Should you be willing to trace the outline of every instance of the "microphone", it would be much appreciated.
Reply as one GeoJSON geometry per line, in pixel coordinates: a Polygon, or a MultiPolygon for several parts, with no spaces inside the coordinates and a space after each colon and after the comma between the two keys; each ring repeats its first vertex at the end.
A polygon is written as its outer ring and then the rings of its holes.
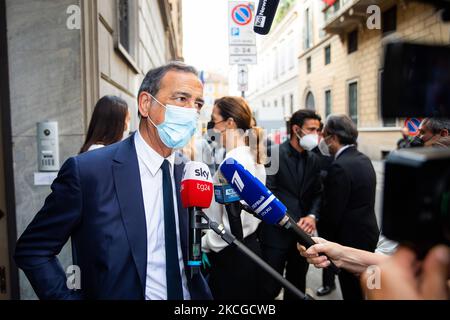
{"type": "MultiPolygon", "coordinates": [[[[238,162],[232,158],[227,158],[219,167],[220,172],[228,182],[236,191],[239,195],[241,199],[245,201],[251,210],[255,213],[265,222],[272,225],[279,225],[284,228],[293,231],[297,236],[299,243],[307,248],[316,244],[309,235],[300,228],[287,212],[286,206],[278,199],[272,193],[260,180],[255,177],[238,162]]],[[[330,261],[331,263],[330,267],[336,274],[340,270],[330,261]]]]}
{"type": "Polygon", "coordinates": [[[228,184],[217,184],[219,185],[214,185],[214,191],[215,201],[218,203],[226,205],[232,203],[236,202],[240,200],[239,194],[235,191],[233,187],[228,184]]]}
{"type": "Polygon", "coordinates": [[[259,34],[264,35],[268,34],[271,28],[277,9],[280,0],[260,0],[254,22],[254,32],[259,34]]]}
{"type": "Polygon", "coordinates": [[[191,271],[191,278],[200,272],[200,268],[202,263],[201,240],[201,235],[202,229],[208,228],[208,224],[202,223],[202,209],[210,207],[213,195],[213,186],[211,174],[207,165],[200,162],[191,161],[186,164],[183,172],[183,176],[181,184],[181,198],[183,207],[189,210],[189,248],[188,265],[191,271]]]}

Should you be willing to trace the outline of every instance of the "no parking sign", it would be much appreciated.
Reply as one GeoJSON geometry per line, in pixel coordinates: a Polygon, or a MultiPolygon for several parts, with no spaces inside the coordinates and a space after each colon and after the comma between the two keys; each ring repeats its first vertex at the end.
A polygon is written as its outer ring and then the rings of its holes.
{"type": "Polygon", "coordinates": [[[408,127],[409,135],[412,136],[417,136],[419,133],[420,123],[421,125],[422,119],[420,118],[407,118],[405,121],[404,125],[407,129],[408,127]]]}
{"type": "Polygon", "coordinates": [[[229,4],[229,45],[230,63],[231,65],[235,64],[242,65],[255,64],[257,63],[256,54],[256,37],[253,28],[254,13],[255,7],[253,2],[249,1],[231,1],[229,4]]]}

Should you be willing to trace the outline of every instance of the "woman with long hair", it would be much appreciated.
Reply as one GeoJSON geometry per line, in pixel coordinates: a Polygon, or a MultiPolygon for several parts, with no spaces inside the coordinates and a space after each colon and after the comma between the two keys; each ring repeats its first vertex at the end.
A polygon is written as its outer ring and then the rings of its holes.
{"type": "Polygon", "coordinates": [[[129,135],[130,125],[130,115],[126,101],[119,97],[108,95],[101,98],[97,103],[94,109],[87,133],[86,139],[80,151],[80,154],[89,151],[97,149],[120,141],[129,135]]]}
{"type": "MultiPolygon", "coordinates": [[[[267,180],[264,164],[264,149],[262,143],[262,130],[252,126],[252,113],[250,107],[244,99],[239,97],[224,97],[215,101],[211,120],[214,124],[214,130],[220,133],[221,144],[226,148],[225,160],[231,157],[239,162],[263,183],[267,180]]],[[[209,285],[215,299],[222,300],[236,299],[241,300],[258,298],[260,292],[258,283],[259,273],[258,266],[234,247],[230,246],[212,231],[208,230],[202,238],[202,248],[207,253],[211,266],[209,273],[209,285]]],[[[257,235],[257,231],[260,220],[241,210],[239,204],[225,206],[213,201],[211,207],[204,212],[213,220],[220,223],[254,252],[260,256],[260,245],[257,235]]],[[[220,174],[217,171],[213,178],[214,184],[224,183],[220,174]]]]}

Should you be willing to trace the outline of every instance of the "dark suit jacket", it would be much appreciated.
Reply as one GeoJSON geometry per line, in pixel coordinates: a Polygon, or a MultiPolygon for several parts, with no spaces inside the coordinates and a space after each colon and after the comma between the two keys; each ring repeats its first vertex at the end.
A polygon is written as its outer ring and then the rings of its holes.
{"type": "MultiPolygon", "coordinates": [[[[321,204],[322,186],[320,182],[320,165],[319,160],[315,154],[311,152],[305,151],[306,158],[303,177],[302,181],[298,181],[297,166],[297,159],[291,149],[290,142],[287,141],[282,144],[273,148],[280,148],[270,154],[275,155],[272,161],[278,161],[279,168],[276,174],[267,176],[266,185],[273,193],[287,208],[290,216],[297,221],[302,217],[313,214],[318,218],[321,204]],[[280,157],[277,159],[277,151],[280,157]]],[[[279,248],[286,248],[297,242],[296,237],[294,234],[279,227],[262,224],[261,229],[260,238],[264,245],[279,248]]]]}
{"type": "MultiPolygon", "coordinates": [[[[42,208],[20,238],[16,246],[15,259],[18,266],[23,269],[39,298],[44,299],[145,299],[147,255],[147,238],[145,214],[138,162],[133,135],[124,141],[95,151],[82,154],[66,161],[51,187],[52,191],[42,208]],[[68,289],[66,285],[66,275],[56,256],[70,237],[72,238],[74,264],[79,266],[81,271],[81,290],[76,292],[68,289]]],[[[180,183],[184,165],[175,165],[174,170],[177,192],[180,237],[184,263],[187,268],[188,226],[188,213],[182,206],[180,200],[180,183]]],[[[192,299],[211,299],[210,291],[202,276],[196,276],[192,280],[188,276],[188,285],[192,299]]]]}
{"type": "Polygon", "coordinates": [[[350,147],[342,152],[332,165],[325,180],[324,197],[324,206],[319,223],[319,230],[323,230],[326,234],[329,240],[337,242],[344,245],[370,251],[374,251],[378,241],[379,231],[374,210],[376,189],[376,175],[370,159],[356,149],[356,147],[350,147]]]}

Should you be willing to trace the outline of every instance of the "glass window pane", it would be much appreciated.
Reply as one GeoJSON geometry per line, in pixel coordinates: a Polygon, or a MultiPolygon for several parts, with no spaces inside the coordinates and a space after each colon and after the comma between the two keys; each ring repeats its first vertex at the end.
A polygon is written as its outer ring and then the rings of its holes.
{"type": "Polygon", "coordinates": [[[358,122],[358,115],[357,96],[357,82],[354,82],[349,84],[349,111],[350,117],[357,126],[358,122]]]}

